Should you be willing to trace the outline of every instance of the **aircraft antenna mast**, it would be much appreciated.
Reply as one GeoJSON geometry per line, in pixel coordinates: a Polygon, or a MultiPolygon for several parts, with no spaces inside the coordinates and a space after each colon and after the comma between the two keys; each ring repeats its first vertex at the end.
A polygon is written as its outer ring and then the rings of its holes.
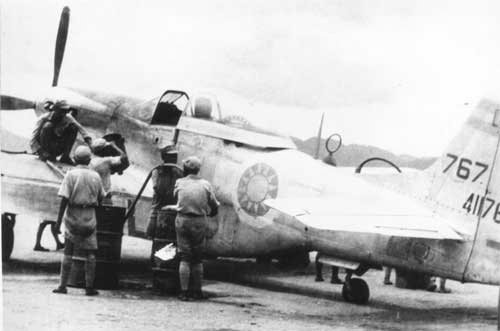
{"type": "Polygon", "coordinates": [[[324,119],[325,114],[323,111],[322,115],[319,128],[317,137],[317,141],[315,155],[315,159],[318,159],[319,157],[319,153],[321,141],[322,135],[322,130],[324,119]]]}

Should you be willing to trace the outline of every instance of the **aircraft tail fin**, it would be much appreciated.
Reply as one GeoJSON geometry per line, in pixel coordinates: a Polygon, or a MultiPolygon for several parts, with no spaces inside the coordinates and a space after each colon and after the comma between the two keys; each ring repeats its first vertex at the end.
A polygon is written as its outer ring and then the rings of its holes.
{"type": "Polygon", "coordinates": [[[500,180],[500,166],[498,162],[498,152],[500,140],[500,103],[496,103],[489,100],[482,100],[471,114],[458,133],[441,156],[430,168],[425,171],[429,179],[426,200],[431,202],[436,210],[441,214],[449,212],[456,215],[457,211],[464,224],[468,223],[477,226],[477,221],[483,218],[492,218],[500,223],[500,208],[494,195],[498,195],[500,180]],[[476,222],[470,222],[472,218],[476,222]]]}

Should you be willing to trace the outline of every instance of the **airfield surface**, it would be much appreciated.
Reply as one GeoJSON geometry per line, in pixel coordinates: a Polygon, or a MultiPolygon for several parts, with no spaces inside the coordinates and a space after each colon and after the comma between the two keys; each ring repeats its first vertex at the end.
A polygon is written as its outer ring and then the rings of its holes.
{"type": "MultiPolygon", "coordinates": [[[[371,297],[369,305],[361,306],[345,303],[341,297],[341,286],[315,282],[313,265],[304,270],[281,271],[274,265],[258,265],[251,261],[233,260],[219,260],[206,263],[206,280],[204,288],[210,296],[209,300],[202,302],[182,302],[172,297],[158,295],[152,290],[148,262],[150,242],[130,237],[123,237],[121,290],[101,290],[98,297],[85,297],[82,290],[70,288],[68,295],[57,295],[50,292],[58,283],[59,261],[62,253],[53,251],[46,253],[32,251],[37,224],[36,220],[19,217],[15,230],[16,240],[12,261],[3,264],[3,330],[10,330],[242,330],[490,330],[496,330],[496,306],[498,291],[496,287],[471,284],[466,285],[450,281],[446,284],[453,292],[449,294],[432,293],[423,291],[404,290],[382,284],[383,272],[370,270],[364,277],[370,285],[371,297]]],[[[43,242],[44,246],[53,249],[54,245],[46,228],[43,242]]],[[[324,278],[328,279],[329,268],[324,267],[324,278]]]]}

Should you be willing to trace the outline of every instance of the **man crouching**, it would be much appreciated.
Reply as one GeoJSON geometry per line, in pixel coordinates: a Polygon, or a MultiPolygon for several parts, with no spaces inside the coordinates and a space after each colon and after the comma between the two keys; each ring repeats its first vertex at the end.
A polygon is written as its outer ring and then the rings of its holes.
{"type": "Polygon", "coordinates": [[[70,113],[71,109],[68,103],[64,100],[59,100],[54,103],[50,102],[46,102],[45,109],[49,112],[39,117],[30,143],[33,153],[37,154],[42,161],[56,161],[57,156],[61,155],[60,162],[72,165],[73,163],[69,155],[79,132],[89,147],[93,141],[85,129],[70,113]]]}
{"type": "Polygon", "coordinates": [[[91,150],[86,146],[78,146],[75,151],[74,159],[77,165],[75,168],[67,172],[61,184],[58,195],[62,198],[56,225],[57,232],[60,233],[60,228],[63,218],[65,226],[65,243],[64,254],[62,259],[61,270],[60,286],[52,291],[55,293],[67,294],[67,284],[73,261],[73,255],[82,256],[85,260],[85,275],[86,295],[97,295],[98,293],[94,288],[94,283],[96,263],[96,258],[95,253],[97,249],[96,220],[95,208],[99,205],[104,196],[104,192],[102,182],[97,172],[89,169],[88,165],[91,159],[91,150]]]}

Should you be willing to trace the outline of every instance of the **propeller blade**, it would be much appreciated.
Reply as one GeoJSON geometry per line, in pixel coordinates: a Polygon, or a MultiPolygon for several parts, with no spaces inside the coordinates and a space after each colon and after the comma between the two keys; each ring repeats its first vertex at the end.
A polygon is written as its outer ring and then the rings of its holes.
{"type": "Polygon", "coordinates": [[[3,110],[15,110],[34,109],[36,105],[35,102],[20,98],[7,95],[1,95],[0,98],[0,109],[3,110]]]}
{"type": "Polygon", "coordinates": [[[61,14],[57,36],[55,48],[54,65],[54,69],[52,86],[57,86],[59,77],[60,69],[62,64],[65,48],[68,33],[69,25],[70,11],[69,7],[65,6],[61,14]]]}

